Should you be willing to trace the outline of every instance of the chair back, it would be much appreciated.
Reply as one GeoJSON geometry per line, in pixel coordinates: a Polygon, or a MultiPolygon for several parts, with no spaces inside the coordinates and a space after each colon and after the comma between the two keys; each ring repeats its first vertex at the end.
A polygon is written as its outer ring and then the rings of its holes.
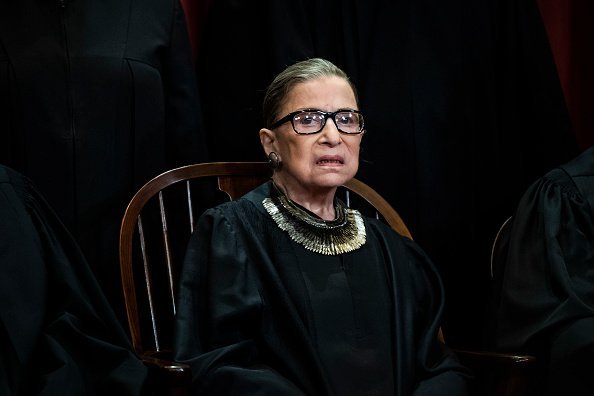
{"type": "MultiPolygon", "coordinates": [[[[120,233],[120,266],[125,304],[132,343],[137,353],[144,355],[157,354],[171,349],[173,325],[176,309],[177,280],[186,245],[202,211],[223,201],[236,199],[269,179],[271,175],[270,166],[265,162],[214,162],[186,166],[167,171],[146,183],[135,195],[130,202],[123,217],[120,233]]],[[[378,193],[361,181],[352,179],[339,190],[339,197],[350,207],[354,207],[366,214],[382,219],[397,232],[412,239],[411,234],[399,215],[378,193]]]]}
{"type": "Polygon", "coordinates": [[[491,246],[490,265],[490,289],[488,295],[486,322],[485,335],[488,345],[495,347],[495,341],[496,333],[499,321],[497,316],[499,311],[502,294],[503,282],[510,240],[513,218],[511,215],[501,224],[494,238],[491,246]]]}
{"type": "Polygon", "coordinates": [[[512,221],[512,216],[510,216],[502,223],[493,241],[490,258],[490,273],[491,279],[497,278],[500,273],[502,272],[506,258],[512,221]]]}

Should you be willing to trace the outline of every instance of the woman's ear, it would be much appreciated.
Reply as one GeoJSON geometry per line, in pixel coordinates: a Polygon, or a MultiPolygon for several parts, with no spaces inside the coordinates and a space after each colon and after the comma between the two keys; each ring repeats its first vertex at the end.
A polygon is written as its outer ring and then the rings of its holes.
{"type": "Polygon", "coordinates": [[[276,146],[276,139],[275,132],[267,128],[263,128],[259,131],[260,141],[266,155],[268,155],[270,152],[277,151],[276,146]]]}

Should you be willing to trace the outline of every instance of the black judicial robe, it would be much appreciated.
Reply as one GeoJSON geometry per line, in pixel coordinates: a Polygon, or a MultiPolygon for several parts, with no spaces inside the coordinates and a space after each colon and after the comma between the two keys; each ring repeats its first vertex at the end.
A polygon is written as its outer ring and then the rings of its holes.
{"type": "Polygon", "coordinates": [[[77,240],[104,287],[117,279],[117,238],[120,222],[127,203],[136,189],[158,173],[178,165],[203,160],[198,135],[200,123],[197,89],[183,13],[177,0],[2,0],[0,4],[0,162],[24,174],[32,180],[77,240]]]}
{"type": "Polygon", "coordinates": [[[496,338],[497,345],[504,350],[517,350],[535,354],[540,360],[544,377],[549,381],[538,381],[543,387],[539,394],[564,395],[593,395],[594,388],[594,146],[569,163],[553,170],[535,182],[526,192],[519,204],[514,216],[503,277],[496,338]]]}
{"type": "Polygon", "coordinates": [[[437,272],[422,251],[411,241],[398,235],[377,220],[365,219],[367,241],[360,249],[341,255],[329,256],[313,253],[296,243],[274,223],[262,205],[262,200],[270,194],[270,181],[237,201],[224,204],[208,211],[201,217],[197,231],[191,239],[181,277],[176,330],[176,358],[192,365],[195,389],[206,395],[372,395],[465,395],[467,375],[454,356],[436,339],[443,308],[443,289],[437,272]]]}
{"type": "Polygon", "coordinates": [[[146,368],[133,352],[130,344],[73,239],[52,210],[28,179],[8,168],[0,166],[0,394],[4,396],[15,395],[139,395],[146,377],[146,368]]]}

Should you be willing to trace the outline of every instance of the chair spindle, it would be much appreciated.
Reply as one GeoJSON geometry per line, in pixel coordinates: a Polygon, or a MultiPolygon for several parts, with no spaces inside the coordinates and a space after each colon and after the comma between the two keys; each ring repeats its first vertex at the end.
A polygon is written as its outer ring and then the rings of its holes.
{"type": "Polygon", "coordinates": [[[155,346],[155,351],[160,352],[159,338],[156,323],[156,318],[154,306],[153,302],[152,287],[152,283],[149,265],[144,232],[142,220],[140,214],[138,217],[138,228],[141,248],[143,263],[145,280],[147,289],[147,294],[149,306],[151,320],[153,333],[153,338],[155,346]]]}

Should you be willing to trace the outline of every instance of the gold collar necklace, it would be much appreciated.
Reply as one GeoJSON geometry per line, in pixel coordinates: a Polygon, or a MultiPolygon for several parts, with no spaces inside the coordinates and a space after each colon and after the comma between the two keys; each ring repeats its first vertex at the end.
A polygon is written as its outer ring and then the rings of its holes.
{"type": "Polygon", "coordinates": [[[334,203],[336,215],[336,220],[326,221],[312,214],[288,198],[275,183],[271,182],[274,189],[270,197],[263,200],[263,206],[270,215],[280,229],[288,233],[291,239],[311,251],[326,255],[336,255],[351,252],[361,247],[366,242],[366,234],[363,220],[361,214],[356,210],[348,208],[336,197],[334,203]]]}

